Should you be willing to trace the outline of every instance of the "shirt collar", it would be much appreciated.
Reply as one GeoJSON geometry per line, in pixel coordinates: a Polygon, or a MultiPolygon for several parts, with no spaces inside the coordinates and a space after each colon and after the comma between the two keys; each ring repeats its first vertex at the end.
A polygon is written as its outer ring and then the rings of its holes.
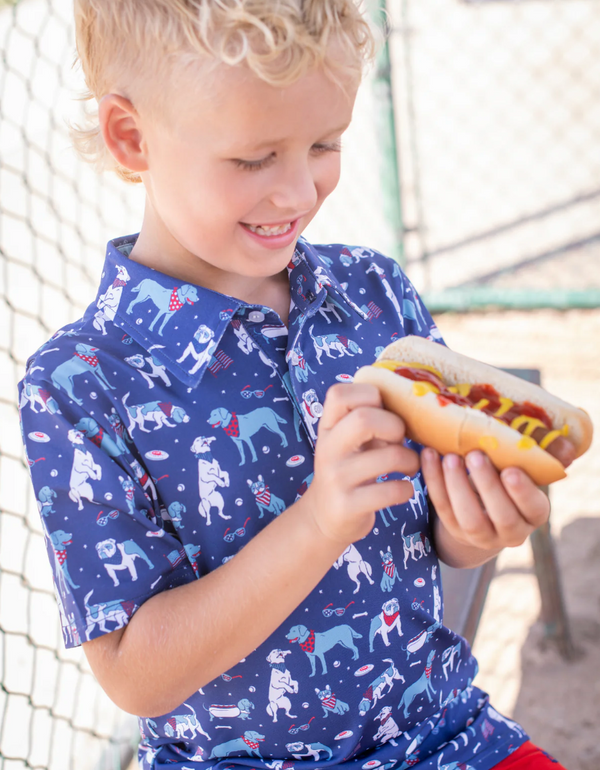
{"type": "MultiPolygon", "coordinates": [[[[94,309],[94,327],[100,330],[104,324],[96,320],[101,314],[123,331],[122,343],[137,342],[181,381],[191,387],[197,387],[208,367],[219,365],[219,342],[232,320],[256,309],[267,314],[270,310],[194,284],[187,283],[128,259],[137,235],[128,235],[108,242],[104,268],[94,309]]],[[[318,250],[301,237],[288,268],[293,305],[290,315],[290,325],[302,314],[311,315],[323,304],[329,291],[335,293],[365,321],[369,317],[349,298],[346,289],[329,270],[329,259],[319,254],[318,250]]]]}

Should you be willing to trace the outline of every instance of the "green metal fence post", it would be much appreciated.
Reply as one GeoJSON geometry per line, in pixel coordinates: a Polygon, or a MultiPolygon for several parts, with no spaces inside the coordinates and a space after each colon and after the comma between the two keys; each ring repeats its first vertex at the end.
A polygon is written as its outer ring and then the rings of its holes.
{"type": "Polygon", "coordinates": [[[385,40],[376,60],[376,68],[373,88],[376,102],[377,136],[380,146],[380,155],[381,161],[380,176],[384,200],[384,214],[393,234],[393,243],[390,255],[401,265],[405,265],[404,244],[404,226],[402,209],[394,107],[392,85],[392,71],[388,38],[389,34],[389,22],[385,0],[374,0],[371,12],[376,23],[383,31],[385,40]]]}

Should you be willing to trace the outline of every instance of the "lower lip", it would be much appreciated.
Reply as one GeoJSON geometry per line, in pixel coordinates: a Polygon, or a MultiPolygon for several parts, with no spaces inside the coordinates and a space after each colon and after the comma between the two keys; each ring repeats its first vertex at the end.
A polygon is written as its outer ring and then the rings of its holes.
{"type": "Polygon", "coordinates": [[[274,235],[268,236],[253,232],[245,225],[240,223],[244,231],[256,242],[262,246],[271,249],[280,249],[288,246],[296,240],[298,236],[300,222],[300,218],[292,222],[289,230],[279,235],[274,235]]]}

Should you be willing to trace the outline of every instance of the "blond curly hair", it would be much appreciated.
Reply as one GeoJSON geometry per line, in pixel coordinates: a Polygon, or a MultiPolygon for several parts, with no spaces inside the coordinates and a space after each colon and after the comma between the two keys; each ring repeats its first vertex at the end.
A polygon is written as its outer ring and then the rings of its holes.
{"type": "MultiPolygon", "coordinates": [[[[145,97],[143,82],[153,84],[150,107],[160,108],[160,92],[168,93],[164,79],[178,67],[197,62],[210,66],[221,63],[232,66],[245,65],[261,79],[275,87],[293,84],[311,67],[322,66],[333,78],[340,68],[360,79],[365,63],[373,59],[376,43],[375,32],[360,7],[361,0],[74,0],[77,53],[88,89],[81,99],[99,101],[104,95],[116,91],[139,104],[145,97]]],[[[86,126],[71,125],[71,133],[74,145],[80,155],[99,169],[111,168],[123,179],[130,182],[141,182],[139,175],[117,164],[104,145],[96,111],[90,111],[86,126]]]]}

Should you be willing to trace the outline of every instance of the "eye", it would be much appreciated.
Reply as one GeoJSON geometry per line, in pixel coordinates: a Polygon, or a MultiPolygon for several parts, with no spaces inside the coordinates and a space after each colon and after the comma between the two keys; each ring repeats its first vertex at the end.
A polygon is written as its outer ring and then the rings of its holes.
{"type": "Polygon", "coordinates": [[[319,154],[329,152],[340,152],[342,148],[342,143],[340,138],[334,141],[327,143],[318,143],[313,145],[311,149],[312,153],[319,154]]]}
{"type": "Polygon", "coordinates": [[[262,159],[252,161],[240,159],[235,159],[234,161],[237,167],[245,170],[252,171],[256,171],[261,169],[265,167],[271,163],[275,156],[275,153],[272,153],[266,157],[262,159]]]}

